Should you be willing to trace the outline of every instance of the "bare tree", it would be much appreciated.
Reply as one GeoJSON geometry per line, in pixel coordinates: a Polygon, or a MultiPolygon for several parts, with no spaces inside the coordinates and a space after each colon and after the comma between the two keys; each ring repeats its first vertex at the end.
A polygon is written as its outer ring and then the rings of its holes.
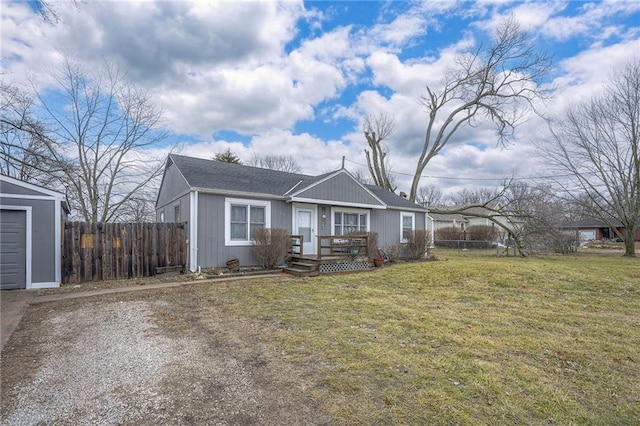
{"type": "Polygon", "coordinates": [[[588,101],[570,107],[563,118],[549,123],[553,136],[550,144],[545,144],[542,153],[553,168],[571,176],[565,180],[557,182],[565,194],[587,212],[608,224],[625,243],[625,256],[635,256],[634,236],[640,224],[640,60],[634,59],[621,71],[614,74],[604,92],[588,101]],[[616,220],[620,222],[625,230],[624,234],[617,229],[616,220]]]}
{"type": "Polygon", "coordinates": [[[393,179],[390,175],[389,163],[385,163],[387,152],[382,143],[393,133],[394,125],[394,120],[386,114],[382,113],[375,116],[370,115],[366,116],[363,123],[362,130],[367,141],[370,151],[365,149],[365,153],[368,167],[372,180],[373,178],[374,185],[382,187],[394,193],[396,189],[393,179]]]}
{"type": "Polygon", "coordinates": [[[487,187],[478,187],[473,189],[465,188],[454,194],[452,194],[447,197],[449,202],[454,205],[463,206],[474,204],[484,205],[489,200],[498,200],[505,191],[505,188],[487,187]]]}
{"type": "Polygon", "coordinates": [[[282,155],[269,155],[261,156],[256,153],[248,164],[252,166],[292,173],[300,173],[301,168],[293,156],[284,154],[282,155]]]}
{"type": "Polygon", "coordinates": [[[50,156],[56,158],[64,154],[71,166],[55,174],[66,188],[67,196],[72,208],[84,221],[105,222],[120,219],[126,205],[147,187],[151,181],[161,174],[163,161],[150,158],[144,150],[165,139],[166,134],[161,125],[162,112],[153,103],[148,93],[129,83],[117,67],[106,64],[102,71],[94,75],[87,74],[78,66],[66,59],[63,72],[55,76],[61,89],[55,104],[37,93],[43,117],[49,130],[49,139],[57,141],[62,148],[61,153],[51,149],[50,156]]]}
{"type": "Polygon", "coordinates": [[[424,185],[420,187],[415,201],[423,205],[428,207],[433,206],[440,206],[444,204],[445,198],[443,192],[433,185],[424,185]]]}
{"type": "Polygon", "coordinates": [[[446,146],[461,127],[467,125],[475,125],[482,121],[489,121],[495,124],[499,142],[504,144],[512,137],[516,126],[525,118],[525,113],[533,108],[533,102],[546,94],[538,86],[548,71],[551,57],[535,49],[531,38],[522,30],[513,18],[508,18],[496,31],[493,43],[488,46],[480,46],[477,50],[457,58],[455,68],[446,73],[442,89],[438,90],[427,86],[427,95],[422,97],[421,101],[429,113],[424,142],[416,167],[410,192],[410,200],[416,200],[421,176],[426,166],[446,146]]]}
{"type": "Polygon", "coordinates": [[[51,156],[51,152],[56,152],[60,148],[56,142],[48,138],[45,124],[35,115],[33,98],[24,91],[15,86],[1,82],[0,87],[0,173],[43,186],[53,188],[51,173],[62,170],[68,166],[62,159],[51,156]]]}

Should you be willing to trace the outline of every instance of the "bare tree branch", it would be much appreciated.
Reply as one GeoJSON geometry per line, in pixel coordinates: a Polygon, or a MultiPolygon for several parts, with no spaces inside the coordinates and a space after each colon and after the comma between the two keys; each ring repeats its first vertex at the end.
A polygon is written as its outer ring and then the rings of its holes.
{"type": "Polygon", "coordinates": [[[483,121],[490,121],[494,123],[500,144],[505,144],[510,140],[516,127],[523,120],[528,110],[534,110],[534,101],[545,96],[539,84],[548,71],[551,59],[547,54],[536,51],[530,38],[511,17],[496,30],[494,43],[487,47],[481,46],[475,51],[457,58],[457,66],[447,73],[442,90],[426,87],[427,94],[420,99],[422,103],[427,109],[429,114],[424,143],[416,167],[410,193],[410,200],[416,200],[421,176],[426,166],[445,147],[460,128],[466,125],[475,125],[483,121]]]}

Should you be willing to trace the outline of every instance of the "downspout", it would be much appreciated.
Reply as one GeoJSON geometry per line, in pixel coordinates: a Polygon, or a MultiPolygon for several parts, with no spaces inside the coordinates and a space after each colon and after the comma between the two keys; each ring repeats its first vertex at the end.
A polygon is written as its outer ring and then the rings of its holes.
{"type": "Polygon", "coordinates": [[[198,191],[190,191],[190,196],[189,241],[189,270],[195,273],[198,269],[198,191]]]}

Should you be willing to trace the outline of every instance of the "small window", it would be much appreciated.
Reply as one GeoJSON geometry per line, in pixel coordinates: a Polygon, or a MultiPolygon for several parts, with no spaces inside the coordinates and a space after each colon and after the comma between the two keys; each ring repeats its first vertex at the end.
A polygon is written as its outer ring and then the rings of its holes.
{"type": "Polygon", "coordinates": [[[166,222],[165,221],[165,219],[164,210],[160,212],[159,217],[159,221],[162,223],[166,222]]]}
{"type": "Polygon", "coordinates": [[[174,222],[179,222],[181,221],[180,214],[180,206],[179,204],[174,206],[174,222]]]}
{"type": "Polygon", "coordinates": [[[270,228],[270,202],[262,201],[235,199],[225,199],[225,241],[226,245],[251,245],[251,239],[253,232],[257,229],[270,228]]]}
{"type": "Polygon", "coordinates": [[[406,242],[412,233],[415,229],[415,213],[401,213],[401,238],[402,242],[406,242]]]}

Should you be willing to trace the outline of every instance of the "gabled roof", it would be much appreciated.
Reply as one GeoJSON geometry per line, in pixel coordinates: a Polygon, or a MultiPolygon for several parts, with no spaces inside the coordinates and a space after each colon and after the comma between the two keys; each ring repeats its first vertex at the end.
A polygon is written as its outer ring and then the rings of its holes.
{"type": "Polygon", "coordinates": [[[389,207],[394,208],[421,211],[425,211],[423,207],[381,188],[369,185],[362,185],[349,173],[345,170],[339,170],[316,176],[285,172],[243,165],[170,154],[167,161],[167,168],[174,163],[189,186],[193,189],[215,193],[262,194],[289,200],[296,194],[300,194],[313,188],[337,176],[346,175],[361,188],[363,193],[370,195],[371,199],[367,206],[381,208],[389,207]]]}
{"type": "Polygon", "coordinates": [[[175,164],[191,188],[203,190],[216,190],[249,193],[255,193],[282,196],[299,183],[311,177],[307,176],[236,164],[170,154],[167,165],[175,164]]]}

